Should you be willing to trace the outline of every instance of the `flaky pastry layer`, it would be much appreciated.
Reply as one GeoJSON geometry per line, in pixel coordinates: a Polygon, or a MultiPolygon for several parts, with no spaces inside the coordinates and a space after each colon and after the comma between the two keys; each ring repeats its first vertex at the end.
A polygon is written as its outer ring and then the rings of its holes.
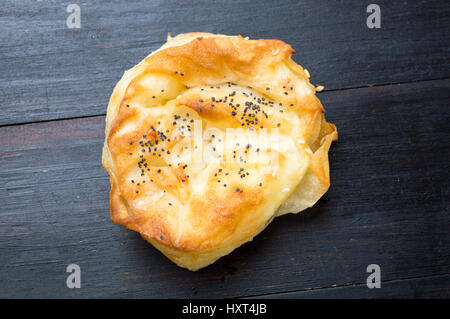
{"type": "Polygon", "coordinates": [[[315,204],[330,186],[328,156],[329,145],[338,138],[336,127],[325,120],[324,109],[315,94],[316,89],[309,81],[309,73],[291,59],[293,48],[280,40],[249,40],[239,36],[228,36],[205,33],[186,33],[168,39],[167,43],[124,74],[116,86],[108,104],[102,163],[111,176],[110,211],[112,221],[136,231],[179,266],[194,270],[207,266],[257,235],[274,217],[287,213],[297,213],[315,204]],[[276,134],[277,144],[268,145],[254,139],[252,133],[261,134],[265,132],[276,134]],[[226,133],[229,128],[241,132],[230,139],[226,133]],[[214,160],[204,160],[203,155],[206,149],[214,160]],[[250,156],[261,156],[265,161],[250,161],[250,156]],[[195,132],[201,132],[201,143],[195,139],[195,132]]]}

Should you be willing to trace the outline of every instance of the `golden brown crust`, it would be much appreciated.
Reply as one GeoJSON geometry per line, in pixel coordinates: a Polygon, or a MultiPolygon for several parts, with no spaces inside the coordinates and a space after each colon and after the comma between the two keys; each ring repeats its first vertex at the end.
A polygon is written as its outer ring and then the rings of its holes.
{"type": "MultiPolygon", "coordinates": [[[[247,40],[239,36],[232,37],[202,33],[188,33],[172,38],[159,50],[151,54],[135,67],[126,72],[115,88],[108,107],[102,163],[109,173],[111,185],[110,206],[112,220],[136,231],[180,266],[195,270],[206,266],[252,238],[263,229],[274,216],[290,212],[295,213],[313,205],[329,187],[328,150],[332,141],[337,139],[336,128],[325,121],[323,108],[308,80],[310,74],[290,59],[294,49],[280,40],[247,40]],[[200,120],[202,134],[213,128],[219,133],[225,133],[228,128],[245,128],[258,133],[268,130],[279,133],[281,145],[262,148],[244,143],[246,136],[241,133],[232,149],[225,145],[223,149],[233,151],[235,161],[225,155],[215,162],[196,161],[196,143],[192,132],[196,130],[200,120]],[[277,158],[276,165],[247,162],[249,154],[262,154],[270,159],[277,158]],[[187,154],[187,149],[194,154],[192,163],[176,159],[187,154]]],[[[221,139],[213,135],[208,138],[211,143],[221,139]]]]}

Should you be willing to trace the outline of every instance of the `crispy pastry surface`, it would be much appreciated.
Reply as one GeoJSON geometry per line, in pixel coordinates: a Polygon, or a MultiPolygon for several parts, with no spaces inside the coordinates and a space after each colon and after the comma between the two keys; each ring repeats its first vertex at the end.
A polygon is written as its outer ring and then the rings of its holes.
{"type": "Polygon", "coordinates": [[[102,163],[111,176],[110,211],[112,221],[136,231],[179,266],[194,270],[207,266],[257,235],[274,217],[287,213],[297,213],[313,205],[329,188],[328,152],[331,142],[337,139],[336,127],[325,120],[323,107],[315,94],[316,89],[309,81],[309,73],[292,60],[293,48],[280,40],[250,40],[237,36],[227,36],[204,33],[186,33],[173,38],[130,70],[126,71],[114,90],[108,105],[102,163]],[[277,133],[278,145],[261,144],[242,132],[265,132],[277,133]],[[244,129],[230,144],[220,138],[229,128],[244,129]],[[202,133],[203,142],[200,150],[193,138],[195,129],[202,133]],[[261,163],[247,160],[253,154],[261,155],[267,160],[261,163]],[[206,149],[216,161],[199,160],[206,149]]]}

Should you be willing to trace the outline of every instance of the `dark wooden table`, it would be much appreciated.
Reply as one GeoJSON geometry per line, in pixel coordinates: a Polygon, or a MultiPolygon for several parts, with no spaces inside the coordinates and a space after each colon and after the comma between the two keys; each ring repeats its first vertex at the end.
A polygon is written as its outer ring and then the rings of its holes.
{"type": "Polygon", "coordinates": [[[152,298],[181,297],[268,297],[273,298],[328,297],[450,297],[449,153],[450,149],[450,1],[375,1],[381,7],[381,28],[368,28],[366,24],[368,1],[170,1],[2,0],[0,9],[0,297],[82,297],[148,297],[152,298]],[[194,273],[177,267],[133,232],[112,223],[109,218],[109,179],[101,164],[106,106],[113,87],[123,73],[165,42],[167,32],[176,33],[202,31],[248,36],[252,38],[278,38],[290,43],[296,51],[294,59],[310,71],[313,83],[324,85],[325,89],[319,96],[327,110],[327,119],[338,126],[339,140],[330,151],[332,186],[326,195],[312,208],[300,214],[279,217],[259,236],[211,266],[194,273]],[[66,266],[73,263],[81,267],[81,289],[66,288],[66,266]],[[366,285],[368,264],[378,264],[381,268],[381,289],[369,289],[366,285]],[[67,28],[68,6],[73,2],[81,8],[81,28],[67,28]]]}

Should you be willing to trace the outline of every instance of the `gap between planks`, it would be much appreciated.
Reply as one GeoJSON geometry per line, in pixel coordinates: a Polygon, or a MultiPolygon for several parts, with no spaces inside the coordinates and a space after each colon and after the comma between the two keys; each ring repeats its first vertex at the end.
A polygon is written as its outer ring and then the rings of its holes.
{"type": "MultiPolygon", "coordinates": [[[[233,298],[240,298],[244,299],[249,298],[255,298],[276,296],[286,294],[319,291],[317,290],[329,290],[341,288],[360,287],[366,286],[366,283],[348,283],[350,284],[339,285],[335,285],[320,287],[307,288],[295,290],[286,291],[282,291],[271,293],[251,295],[239,296],[233,298]]],[[[401,278],[397,278],[386,280],[382,280],[382,284],[392,283],[396,282],[405,281],[426,279],[430,279],[432,278],[446,276],[450,275],[450,273],[443,273],[439,274],[434,274],[421,276],[417,276],[401,278]]]]}

